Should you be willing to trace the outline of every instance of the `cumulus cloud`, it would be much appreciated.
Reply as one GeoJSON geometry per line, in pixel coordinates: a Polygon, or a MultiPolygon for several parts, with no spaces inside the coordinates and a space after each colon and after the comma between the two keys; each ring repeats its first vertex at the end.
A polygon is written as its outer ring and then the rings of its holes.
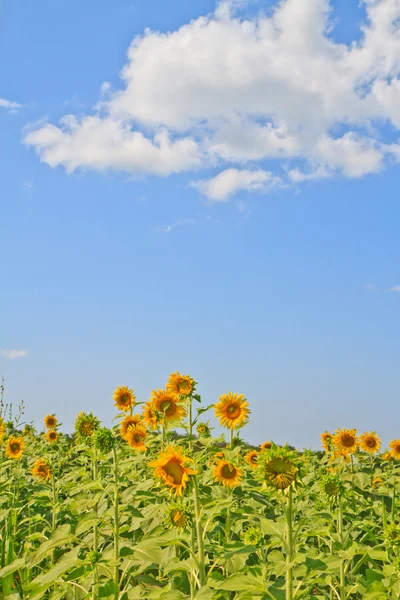
{"type": "Polygon", "coordinates": [[[8,360],[12,360],[20,358],[24,358],[28,354],[26,350],[8,349],[0,349],[0,356],[8,360]]]}
{"type": "Polygon", "coordinates": [[[400,127],[400,0],[361,0],[367,13],[360,40],[350,44],[337,43],[331,35],[331,24],[336,17],[328,0],[282,0],[274,4],[272,12],[248,18],[239,17],[236,10],[247,3],[240,0],[221,0],[213,14],[198,18],[174,31],[164,33],[148,30],[133,40],[121,76],[121,89],[114,91],[104,85],[94,112],[79,119],[68,114],[59,124],[41,124],[26,134],[25,142],[36,149],[42,161],[53,167],[61,165],[69,172],[81,168],[161,175],[219,166],[222,173],[208,182],[198,181],[198,187],[211,199],[221,202],[238,190],[260,189],[258,180],[248,181],[256,173],[266,172],[260,162],[268,160],[268,169],[274,176],[297,182],[340,175],[355,178],[379,172],[388,160],[400,161],[400,147],[397,139],[400,127]],[[391,134],[384,126],[391,123],[391,134]]]}
{"type": "Polygon", "coordinates": [[[7,100],[8,99],[2,98],[0,96],[0,108],[5,108],[5,109],[13,112],[14,111],[15,111],[22,106],[16,102],[7,100]]]}
{"type": "Polygon", "coordinates": [[[207,180],[201,180],[192,182],[191,186],[199,189],[201,193],[211,200],[217,202],[226,202],[233,195],[240,190],[255,191],[270,189],[280,184],[281,180],[270,172],[262,170],[239,170],[234,168],[230,168],[223,171],[214,177],[207,180]]]}

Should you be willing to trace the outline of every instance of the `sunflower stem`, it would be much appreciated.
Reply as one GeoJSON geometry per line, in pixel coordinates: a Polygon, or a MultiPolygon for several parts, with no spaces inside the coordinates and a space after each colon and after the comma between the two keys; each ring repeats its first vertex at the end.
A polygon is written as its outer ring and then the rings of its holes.
{"type": "Polygon", "coordinates": [[[230,431],[230,448],[232,451],[233,447],[233,428],[231,428],[230,431]]]}
{"type": "Polygon", "coordinates": [[[291,485],[288,491],[287,505],[285,513],[286,513],[286,584],[286,594],[285,596],[286,600],[293,600],[293,573],[291,564],[293,559],[294,552],[293,533],[293,493],[291,485]]]}
{"type": "Polygon", "coordinates": [[[393,486],[392,499],[392,503],[391,518],[393,524],[394,522],[395,517],[396,497],[396,480],[394,476],[393,479],[393,486]]]}
{"type": "Polygon", "coordinates": [[[199,575],[200,588],[204,585],[206,580],[205,573],[205,565],[204,544],[203,533],[201,525],[201,514],[199,496],[199,492],[197,476],[195,475],[193,478],[193,491],[195,514],[197,541],[198,553],[199,575]]]}
{"type": "Polygon", "coordinates": [[[387,525],[387,519],[386,506],[385,499],[384,495],[381,496],[382,506],[382,512],[383,528],[383,532],[386,533],[387,525]]]}
{"type": "Polygon", "coordinates": [[[118,474],[118,464],[117,451],[114,445],[113,452],[113,459],[114,481],[114,551],[114,572],[115,594],[115,600],[118,600],[119,596],[119,509],[118,505],[119,499],[118,474]]]}
{"type": "MultiPolygon", "coordinates": [[[[93,577],[94,581],[93,596],[93,600],[97,600],[98,598],[97,590],[98,586],[98,572],[97,563],[98,541],[98,525],[96,521],[93,527],[93,550],[96,555],[96,561],[93,567],[93,577]]],[[[95,447],[93,447],[92,463],[93,467],[93,481],[96,482],[98,475],[98,471],[97,452],[95,447]]],[[[96,520],[98,517],[98,503],[96,502],[94,509],[96,520]]]]}
{"type": "MultiPolygon", "coordinates": [[[[57,514],[57,493],[55,477],[54,468],[54,463],[51,476],[52,496],[52,532],[53,534],[56,528],[57,514]]],[[[55,548],[52,551],[52,557],[51,564],[54,565],[55,559],[55,548]]]]}
{"type": "Polygon", "coordinates": [[[192,401],[192,397],[190,397],[189,404],[189,450],[192,451],[192,441],[193,423],[193,418],[192,401]]]}
{"type": "MultiPolygon", "coordinates": [[[[342,500],[339,496],[338,503],[338,531],[341,545],[344,546],[343,525],[343,509],[342,500]]],[[[345,571],[344,558],[340,564],[340,569],[339,573],[340,579],[339,587],[340,595],[340,600],[346,600],[345,581],[345,571]]]]}

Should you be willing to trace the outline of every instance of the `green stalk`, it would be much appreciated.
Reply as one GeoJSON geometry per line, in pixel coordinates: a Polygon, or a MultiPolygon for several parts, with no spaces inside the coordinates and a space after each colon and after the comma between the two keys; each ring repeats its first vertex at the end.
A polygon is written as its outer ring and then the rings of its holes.
{"type": "Polygon", "coordinates": [[[286,600],[293,600],[293,573],[291,564],[293,559],[294,552],[293,535],[293,494],[291,486],[288,492],[288,497],[286,511],[286,563],[287,567],[286,572],[286,594],[285,596],[286,600]]]}
{"type": "Polygon", "coordinates": [[[197,477],[195,474],[193,477],[193,491],[194,501],[195,515],[196,527],[197,539],[198,553],[199,575],[200,588],[204,585],[206,581],[205,572],[205,562],[204,545],[203,532],[201,526],[201,515],[198,484],[197,477]]]}
{"type": "Polygon", "coordinates": [[[114,572],[115,594],[115,600],[118,600],[119,596],[119,508],[118,504],[119,500],[118,473],[118,465],[117,452],[114,445],[113,451],[114,483],[114,572]]]}
{"type": "MultiPolygon", "coordinates": [[[[93,527],[93,550],[96,557],[96,561],[93,567],[94,584],[93,595],[93,600],[98,600],[97,587],[98,589],[98,572],[97,563],[98,541],[98,526],[97,521],[93,527]]],[[[92,459],[93,461],[93,481],[97,481],[98,471],[97,452],[94,446],[92,459]]],[[[96,520],[98,516],[98,504],[97,501],[94,507],[95,514],[96,520]]]]}
{"type": "Polygon", "coordinates": [[[382,513],[383,525],[383,529],[384,533],[386,533],[387,527],[387,519],[386,506],[385,499],[384,495],[381,496],[382,506],[382,513]]]}
{"type": "MultiPolygon", "coordinates": [[[[57,494],[55,478],[54,470],[51,475],[52,500],[52,532],[53,534],[56,528],[57,510],[57,494]]],[[[55,549],[53,549],[52,553],[52,557],[51,564],[54,565],[55,559],[55,549]]]]}
{"type": "Polygon", "coordinates": [[[393,487],[392,500],[392,504],[391,517],[392,523],[394,523],[395,517],[396,496],[396,481],[394,476],[393,479],[393,487]]]}
{"type": "MultiPolygon", "coordinates": [[[[343,530],[343,511],[342,500],[340,497],[338,500],[338,531],[340,539],[340,542],[343,548],[344,543],[343,530]]],[[[339,586],[340,596],[340,600],[346,600],[345,583],[345,571],[344,560],[342,560],[340,564],[340,582],[339,586]]]]}
{"type": "Polygon", "coordinates": [[[190,397],[189,404],[189,449],[191,452],[192,448],[192,441],[193,423],[192,404],[192,397],[190,397]]]}

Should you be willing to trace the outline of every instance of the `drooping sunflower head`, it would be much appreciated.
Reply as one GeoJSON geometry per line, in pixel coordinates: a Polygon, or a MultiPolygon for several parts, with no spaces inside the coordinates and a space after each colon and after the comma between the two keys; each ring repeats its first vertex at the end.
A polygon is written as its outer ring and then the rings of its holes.
{"type": "Polygon", "coordinates": [[[126,386],[118,386],[114,392],[113,396],[114,404],[120,411],[128,411],[135,405],[136,401],[136,397],[132,389],[126,386]]]}
{"type": "Polygon", "coordinates": [[[50,468],[47,462],[43,459],[37,459],[33,464],[31,472],[34,477],[40,481],[48,481],[51,477],[51,473],[50,468]]]}
{"type": "Polygon", "coordinates": [[[157,425],[157,414],[151,401],[147,401],[143,406],[142,410],[143,416],[143,422],[148,428],[152,430],[156,429],[157,425]]]}
{"type": "Polygon", "coordinates": [[[91,413],[88,414],[81,412],[77,415],[74,426],[75,432],[78,438],[82,440],[87,440],[91,438],[100,425],[100,420],[91,413]]]}
{"type": "Polygon", "coordinates": [[[360,435],[359,442],[360,448],[365,452],[372,454],[379,452],[381,446],[381,442],[379,437],[376,432],[366,432],[360,435]]]}
{"type": "Polygon", "coordinates": [[[259,526],[251,526],[247,529],[246,529],[243,535],[243,540],[246,545],[255,546],[260,545],[264,538],[263,534],[259,526]]]}
{"type": "Polygon", "coordinates": [[[186,415],[186,410],[179,402],[176,397],[163,390],[159,389],[157,390],[153,390],[151,400],[152,404],[157,416],[157,420],[161,423],[165,420],[166,424],[175,421],[181,421],[186,415]]]}
{"type": "Polygon", "coordinates": [[[249,464],[251,468],[255,468],[257,467],[258,457],[259,453],[255,450],[250,450],[252,451],[247,452],[245,456],[244,455],[244,460],[249,464]]]}
{"type": "Polygon", "coordinates": [[[182,449],[169,446],[166,450],[160,452],[158,458],[150,462],[149,466],[154,467],[154,476],[162,481],[174,493],[181,496],[183,492],[190,480],[190,476],[197,473],[197,471],[186,465],[193,460],[183,455],[182,449]]]}
{"type": "Polygon", "coordinates": [[[383,486],[384,484],[384,482],[382,478],[381,477],[377,477],[372,480],[372,487],[375,489],[377,489],[383,486]]]}
{"type": "Polygon", "coordinates": [[[210,437],[211,433],[211,431],[209,425],[206,423],[202,422],[198,424],[196,428],[199,435],[203,437],[210,437]]]}
{"type": "Polygon", "coordinates": [[[345,491],[345,487],[343,483],[340,478],[336,475],[332,474],[328,474],[321,480],[321,484],[322,490],[327,497],[331,500],[335,500],[343,495],[345,491]]]}
{"type": "Polygon", "coordinates": [[[242,470],[236,466],[232,463],[225,460],[221,460],[216,465],[213,470],[213,476],[215,481],[221,483],[223,486],[232,488],[236,486],[240,483],[242,476],[242,470]]]}
{"type": "Polygon", "coordinates": [[[139,425],[131,425],[128,429],[126,434],[125,439],[130,447],[134,448],[139,451],[145,451],[146,449],[145,441],[147,434],[146,429],[139,425]]]}
{"type": "Polygon", "coordinates": [[[93,435],[93,446],[103,453],[109,453],[113,448],[115,443],[115,439],[112,431],[107,428],[102,427],[96,430],[93,435]]]}
{"type": "Polygon", "coordinates": [[[260,445],[260,449],[261,451],[268,450],[272,448],[272,442],[270,441],[266,441],[260,445]]]}
{"type": "Polygon", "coordinates": [[[215,416],[220,420],[220,425],[232,429],[239,428],[247,423],[250,412],[249,405],[243,394],[237,394],[229,392],[227,394],[220,396],[219,400],[215,405],[214,409],[215,411],[215,416]]]}
{"type": "Polygon", "coordinates": [[[332,450],[333,440],[333,434],[332,434],[327,431],[325,431],[320,436],[322,444],[326,452],[330,452],[332,450]]]}
{"type": "Polygon", "coordinates": [[[58,432],[55,430],[49,430],[46,434],[45,436],[47,441],[50,443],[56,443],[58,440],[58,432]]]}
{"type": "Polygon", "coordinates": [[[273,445],[270,450],[266,450],[260,454],[258,461],[257,470],[258,475],[266,485],[279,490],[285,490],[296,483],[299,478],[299,469],[298,464],[299,460],[296,452],[290,450],[288,446],[280,447],[273,445]]]}
{"type": "Polygon", "coordinates": [[[355,453],[358,447],[357,430],[355,429],[337,429],[333,438],[333,444],[336,450],[342,453],[351,454],[355,453]]]}
{"type": "Polygon", "coordinates": [[[53,413],[52,415],[48,415],[44,417],[44,424],[47,429],[55,429],[57,426],[58,422],[56,417],[53,413]]]}
{"type": "Polygon", "coordinates": [[[126,440],[126,435],[129,427],[132,426],[136,426],[141,424],[142,422],[142,418],[141,416],[136,414],[137,415],[126,415],[120,424],[120,433],[122,438],[126,440]]]}
{"type": "Polygon", "coordinates": [[[395,439],[389,442],[390,454],[391,458],[393,458],[397,460],[400,460],[400,441],[399,439],[395,439]]]}
{"type": "Polygon", "coordinates": [[[181,530],[188,528],[191,524],[191,516],[189,512],[184,505],[180,504],[175,504],[177,505],[170,506],[167,513],[167,522],[168,526],[181,530]]]}
{"type": "Polygon", "coordinates": [[[166,387],[166,392],[170,395],[174,397],[179,397],[183,396],[185,397],[190,395],[194,392],[196,383],[189,375],[182,375],[178,372],[174,373],[171,373],[168,379],[166,387]]]}
{"type": "Polygon", "coordinates": [[[23,438],[13,436],[8,439],[5,451],[6,456],[11,459],[15,459],[19,460],[22,456],[24,447],[24,442],[23,438]]]}

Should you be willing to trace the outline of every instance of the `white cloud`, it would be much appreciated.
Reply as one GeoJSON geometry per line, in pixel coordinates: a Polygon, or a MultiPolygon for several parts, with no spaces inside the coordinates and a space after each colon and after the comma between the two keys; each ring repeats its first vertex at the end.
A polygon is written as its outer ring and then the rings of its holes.
{"type": "Polygon", "coordinates": [[[179,219],[173,223],[159,227],[158,230],[162,233],[169,233],[175,228],[189,225],[193,225],[197,222],[196,221],[195,219],[179,219]]]}
{"type": "Polygon", "coordinates": [[[108,83],[102,86],[94,114],[78,119],[68,114],[59,125],[41,124],[26,135],[25,142],[35,148],[42,161],[53,167],[61,165],[69,172],[78,168],[111,169],[133,173],[164,175],[218,165],[221,169],[221,178],[204,183],[203,189],[212,189],[209,197],[221,201],[238,189],[254,189],[232,184],[227,187],[227,172],[241,172],[242,183],[246,172],[262,172],[260,161],[269,160],[268,168],[277,178],[286,175],[293,182],[339,175],[355,178],[381,171],[388,157],[400,162],[399,143],[387,138],[382,125],[388,120],[400,135],[400,35],[398,25],[400,17],[400,0],[362,0],[367,14],[359,41],[346,45],[335,41],[329,35],[334,13],[328,0],[284,0],[274,2],[274,12],[245,19],[238,17],[235,10],[247,3],[240,0],[223,0],[217,4],[214,14],[198,18],[174,31],[163,33],[149,30],[134,39],[129,49],[127,62],[122,71],[122,88],[113,92],[108,83]]]}
{"type": "Polygon", "coordinates": [[[6,359],[11,360],[12,360],[25,357],[29,353],[25,350],[7,349],[0,349],[0,356],[1,356],[6,359]]]}
{"type": "Polygon", "coordinates": [[[21,107],[21,105],[16,102],[10,101],[6,99],[0,97],[0,108],[4,108],[8,110],[13,112],[17,110],[17,109],[21,107]]]}
{"type": "Polygon", "coordinates": [[[240,170],[231,168],[223,171],[211,179],[192,182],[191,186],[196,188],[209,199],[216,202],[225,202],[238,191],[258,191],[271,189],[279,185],[282,181],[270,172],[262,170],[240,170]]]}
{"type": "Polygon", "coordinates": [[[395,285],[391,287],[388,291],[389,292],[400,293],[400,285],[395,285]]]}

